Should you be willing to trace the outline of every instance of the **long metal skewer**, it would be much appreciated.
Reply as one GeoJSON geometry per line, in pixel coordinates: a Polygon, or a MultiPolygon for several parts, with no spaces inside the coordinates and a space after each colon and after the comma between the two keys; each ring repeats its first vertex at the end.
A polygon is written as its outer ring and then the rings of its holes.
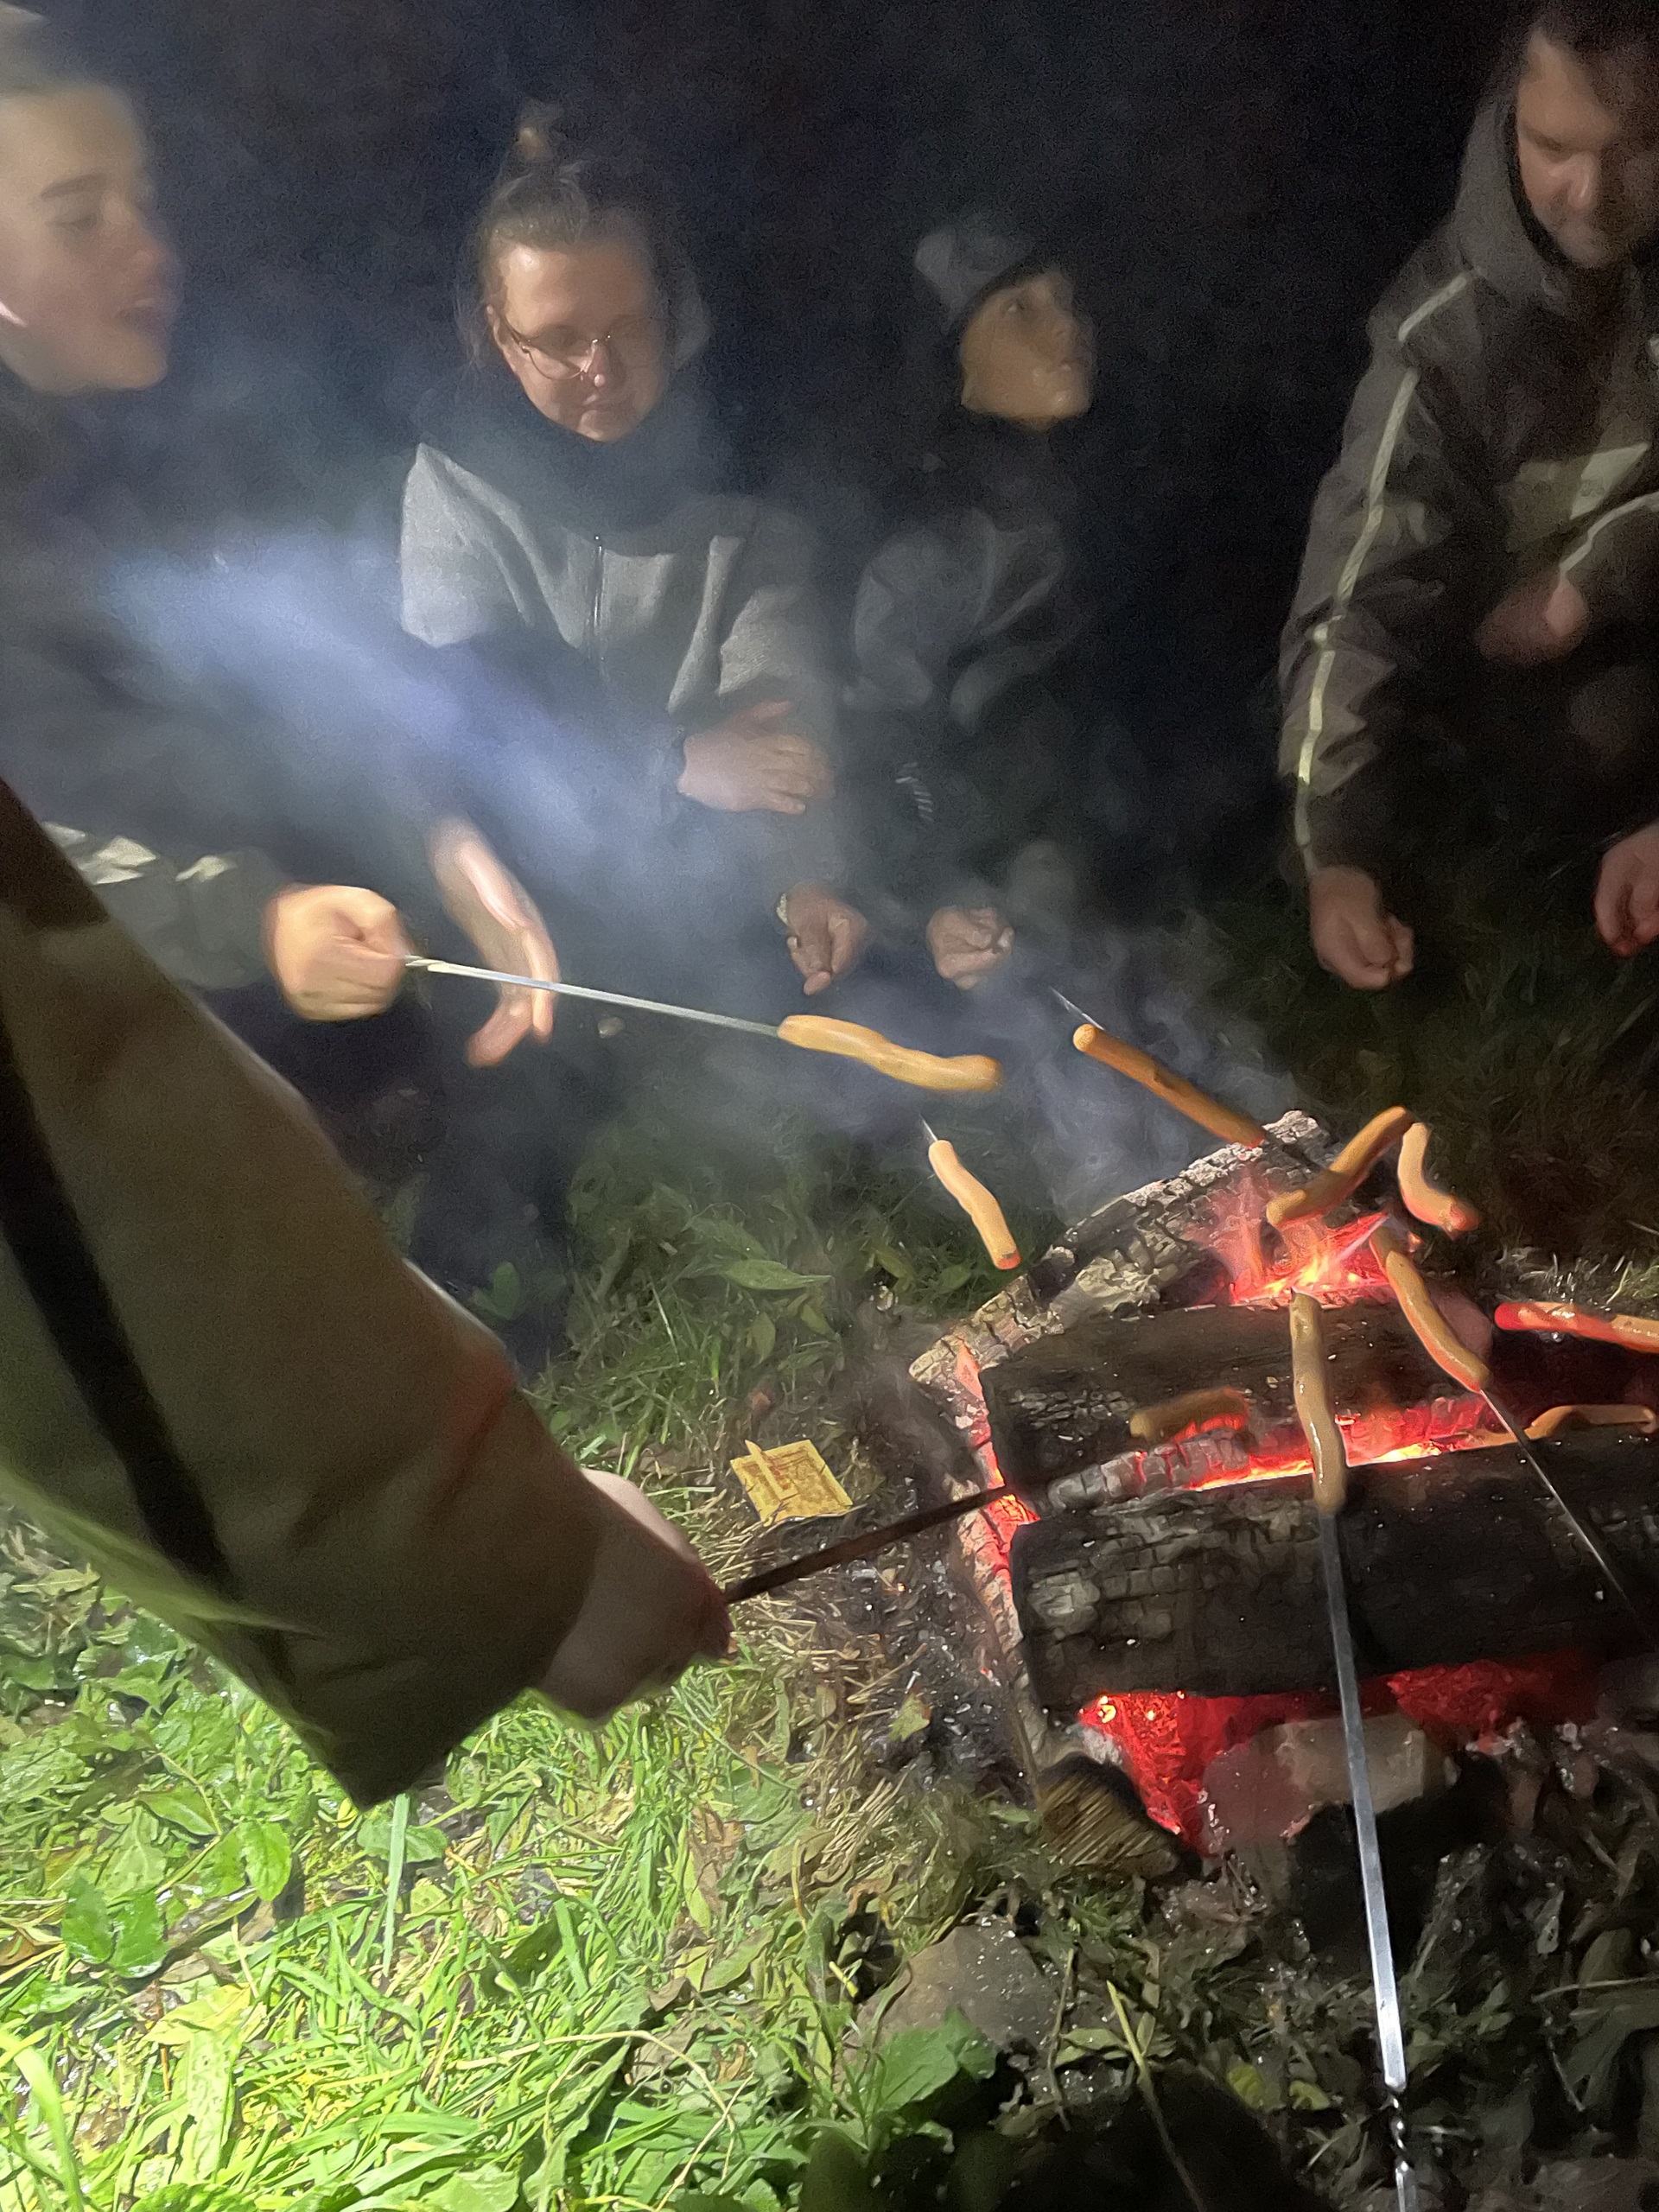
{"type": "Polygon", "coordinates": [[[1407,2151],[1403,2104],[1408,2079],[1402,2012],[1388,1915],[1376,1810],[1371,1792],[1357,1676],[1338,1523],[1346,1501],[1348,1469],[1345,1448],[1329,1399],[1320,1308],[1313,1300],[1299,1293],[1292,1300],[1289,1319],[1294,1397],[1313,1468],[1313,1496],[1355,1827],[1382,2074],[1399,2212],[1419,2212],[1420,2196],[1407,2151]]]}
{"type": "Polygon", "coordinates": [[[632,1009],[778,1039],[777,1026],[593,988],[414,956],[405,956],[405,966],[411,970],[467,978],[502,985],[511,985],[632,1009]]]}

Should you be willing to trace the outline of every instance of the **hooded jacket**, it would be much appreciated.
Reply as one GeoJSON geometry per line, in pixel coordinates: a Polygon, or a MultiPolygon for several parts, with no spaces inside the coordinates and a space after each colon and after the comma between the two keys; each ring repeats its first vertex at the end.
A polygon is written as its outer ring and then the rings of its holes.
{"type": "Polygon", "coordinates": [[[913,257],[925,306],[916,376],[927,447],[887,539],[867,565],[856,591],[852,625],[854,672],[845,697],[874,846],[887,882],[900,881],[915,904],[975,903],[990,898],[997,877],[1020,846],[1051,830],[1073,780],[1066,772],[1076,732],[1057,671],[1084,626],[1075,588],[1074,493],[1055,454],[1055,439],[965,412],[960,403],[959,334],[988,294],[1039,263],[1033,240],[995,218],[976,213],[928,235],[913,257]]]}
{"type": "Polygon", "coordinates": [[[350,1793],[365,1802],[410,1787],[475,1725],[533,1682],[576,1704],[586,1676],[613,1654],[626,1684],[647,1672],[674,1597],[657,1546],[556,1448],[491,1334],[401,1261],[293,1093],[144,958],[1,783],[0,789],[0,1492],[92,1558],[117,1586],[213,1651],[289,1718],[350,1793]]]}
{"type": "Polygon", "coordinates": [[[1525,213],[1512,163],[1513,109],[1503,102],[1483,110],[1471,132],[1453,214],[1408,263],[1370,320],[1371,361],[1350,410],[1340,457],[1321,486],[1281,660],[1281,772],[1293,788],[1295,837],[1306,868],[1342,864],[1380,871],[1391,855],[1390,803],[1414,719],[1452,696],[1475,671],[1473,634],[1487,612],[1515,582],[1557,565],[1584,594],[1596,626],[1653,619],[1659,607],[1659,299],[1653,267],[1626,267],[1610,300],[1606,278],[1586,276],[1553,252],[1525,213]]]}
{"type": "MultiPolygon", "coordinates": [[[[426,410],[403,503],[402,578],[404,627],[437,646],[525,630],[573,647],[599,671],[632,727],[640,791],[659,823],[704,812],[676,795],[683,739],[764,699],[791,701],[804,733],[836,756],[836,702],[813,591],[811,549],[804,526],[783,511],[718,489],[723,470],[690,367],[682,367],[661,402],[627,437],[607,444],[585,440],[543,418],[499,361],[469,369],[426,410]]],[[[749,847],[769,899],[805,880],[836,881],[841,868],[830,811],[820,805],[798,819],[758,813],[728,817],[738,840],[749,847]]]]}

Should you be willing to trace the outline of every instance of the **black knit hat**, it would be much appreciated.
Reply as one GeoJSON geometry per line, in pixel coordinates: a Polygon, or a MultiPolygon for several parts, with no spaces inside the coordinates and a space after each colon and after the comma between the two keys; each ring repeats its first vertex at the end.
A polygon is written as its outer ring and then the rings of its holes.
{"type": "Polygon", "coordinates": [[[961,329],[986,296],[1001,282],[1027,264],[1036,250],[1036,241],[991,212],[978,208],[929,233],[916,249],[912,263],[939,317],[941,335],[949,335],[961,329]]]}

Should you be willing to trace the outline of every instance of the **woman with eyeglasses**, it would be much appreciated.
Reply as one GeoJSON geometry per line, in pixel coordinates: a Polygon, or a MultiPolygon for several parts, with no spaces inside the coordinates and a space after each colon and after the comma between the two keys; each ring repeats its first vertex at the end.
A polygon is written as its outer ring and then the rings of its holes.
{"type": "Polygon", "coordinates": [[[402,550],[404,626],[440,645],[526,631],[577,651],[596,671],[636,734],[642,839],[660,879],[701,884],[716,901],[741,880],[775,907],[807,994],[820,992],[855,963],[866,937],[863,918],[839,895],[840,864],[831,820],[835,691],[817,632],[807,543],[791,517],[721,489],[723,469],[696,381],[708,324],[692,270],[651,185],[620,162],[571,149],[547,109],[531,109],[474,231],[467,327],[470,365],[427,410],[404,496],[402,550]]]}

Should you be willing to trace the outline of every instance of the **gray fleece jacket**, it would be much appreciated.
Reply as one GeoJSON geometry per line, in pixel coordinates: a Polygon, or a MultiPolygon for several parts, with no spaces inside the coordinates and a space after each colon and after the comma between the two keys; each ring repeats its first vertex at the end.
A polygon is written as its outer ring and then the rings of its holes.
{"type": "MultiPolygon", "coordinates": [[[[675,796],[683,738],[764,699],[791,702],[800,729],[836,758],[836,696],[813,588],[810,539],[796,518],[754,499],[721,492],[694,391],[682,378],[635,432],[613,446],[595,446],[544,421],[502,369],[470,372],[429,411],[404,493],[402,537],[403,621],[412,634],[438,646],[522,630],[563,640],[600,671],[639,749],[642,786],[666,816],[705,813],[675,796]]],[[[749,849],[768,899],[804,880],[841,881],[842,862],[830,810],[820,805],[798,819],[760,813],[721,818],[749,849]]]]}

